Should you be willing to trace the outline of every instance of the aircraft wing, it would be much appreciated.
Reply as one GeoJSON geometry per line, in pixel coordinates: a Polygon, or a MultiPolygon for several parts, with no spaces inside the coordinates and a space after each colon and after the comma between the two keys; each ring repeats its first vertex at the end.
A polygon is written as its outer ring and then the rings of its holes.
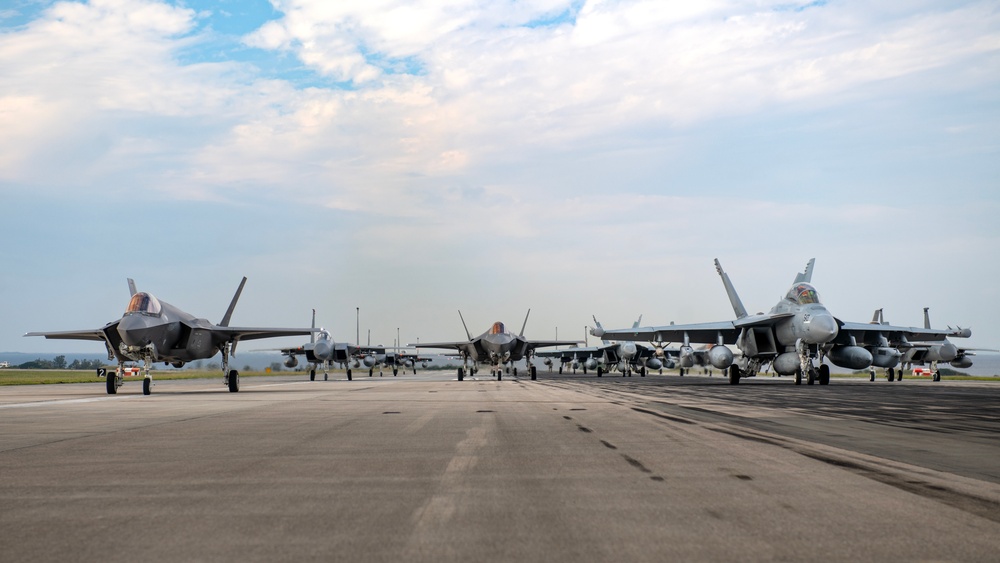
{"type": "Polygon", "coordinates": [[[23,336],[42,336],[48,339],[86,340],[101,341],[106,341],[105,333],[101,328],[94,330],[61,331],[53,332],[28,332],[23,336]]]}
{"type": "Polygon", "coordinates": [[[446,342],[428,343],[408,344],[407,347],[419,348],[451,349],[462,352],[474,357],[478,356],[481,351],[477,345],[479,340],[471,341],[466,341],[446,342]]]}
{"type": "Polygon", "coordinates": [[[684,342],[686,338],[689,343],[718,344],[720,334],[724,344],[735,344],[742,329],[756,327],[771,326],[783,319],[793,315],[792,314],[765,314],[749,316],[737,320],[705,323],[687,324],[677,324],[661,326],[606,330],[601,338],[609,340],[635,340],[659,342],[684,342]]]}
{"type": "Polygon", "coordinates": [[[563,346],[572,346],[579,345],[581,341],[569,341],[547,340],[526,340],[525,343],[528,348],[531,349],[542,347],[563,346]]]}
{"type": "Polygon", "coordinates": [[[566,349],[558,350],[542,351],[534,353],[534,356],[539,357],[567,358],[568,359],[576,358],[581,359],[593,357],[601,357],[604,353],[605,347],[571,347],[566,349]]]}
{"type": "Polygon", "coordinates": [[[310,334],[322,330],[315,328],[261,328],[237,327],[213,326],[211,330],[216,336],[222,336],[224,340],[234,341],[251,340],[291,336],[301,336],[310,334]]]}
{"type": "Polygon", "coordinates": [[[885,324],[846,322],[838,320],[840,328],[837,338],[833,342],[837,344],[850,344],[850,337],[853,337],[858,345],[879,345],[881,336],[885,337],[891,345],[897,345],[903,342],[937,342],[945,340],[949,336],[956,337],[955,330],[933,329],[917,327],[903,327],[885,324]]]}

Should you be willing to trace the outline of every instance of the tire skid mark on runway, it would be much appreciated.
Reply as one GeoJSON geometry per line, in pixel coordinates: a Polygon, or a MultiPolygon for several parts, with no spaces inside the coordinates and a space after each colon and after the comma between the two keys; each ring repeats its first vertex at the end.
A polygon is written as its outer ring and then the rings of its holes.
{"type": "Polygon", "coordinates": [[[420,558],[427,551],[433,551],[446,557],[455,555],[454,551],[449,542],[441,540],[448,538],[455,528],[453,523],[458,507],[467,505],[462,500],[464,484],[479,461],[478,451],[487,445],[488,426],[492,426],[495,422],[494,416],[480,418],[480,425],[467,429],[465,438],[456,445],[454,454],[444,471],[439,482],[436,493],[412,515],[413,524],[404,553],[404,559],[420,558]],[[444,554],[439,553],[444,548],[444,554]]]}
{"type": "MultiPolygon", "coordinates": [[[[849,459],[845,456],[839,456],[825,447],[823,452],[816,448],[812,448],[803,442],[789,440],[778,436],[765,437],[756,432],[751,432],[705,425],[706,429],[746,440],[780,447],[808,458],[828,464],[892,487],[941,503],[992,521],[1000,523],[1000,503],[995,500],[956,490],[947,486],[935,484],[922,480],[918,480],[895,468],[881,468],[875,463],[869,463],[856,459],[849,459]]],[[[733,475],[741,479],[747,476],[733,475]]]]}

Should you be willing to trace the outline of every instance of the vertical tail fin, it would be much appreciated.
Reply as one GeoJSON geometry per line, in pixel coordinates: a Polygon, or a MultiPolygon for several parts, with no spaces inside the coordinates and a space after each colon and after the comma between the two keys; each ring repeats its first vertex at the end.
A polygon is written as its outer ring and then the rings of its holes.
{"type": "MultiPolygon", "coordinates": [[[[311,328],[315,329],[316,325],[315,323],[316,315],[316,310],[312,308],[312,321],[311,328]]],[[[310,343],[315,343],[315,332],[311,332],[313,333],[310,333],[310,343]]]]}
{"type": "Polygon", "coordinates": [[[127,278],[129,290],[130,292],[130,296],[134,296],[137,292],[136,286],[134,280],[131,278],[127,278]]]}
{"type": "Polygon", "coordinates": [[[220,323],[220,326],[228,327],[237,302],[245,285],[247,278],[244,276],[229,306],[225,315],[220,323]]]}
{"type": "Polygon", "coordinates": [[[524,329],[525,331],[527,321],[530,314],[530,307],[528,310],[521,330],[519,336],[523,337],[524,335],[524,329]]]}
{"type": "Polygon", "coordinates": [[[811,283],[811,277],[814,264],[816,258],[811,258],[807,264],[804,272],[798,274],[793,282],[795,284],[803,282],[807,283],[811,283]]]}
{"type": "Polygon", "coordinates": [[[930,308],[927,307],[923,308],[924,320],[924,328],[929,329],[931,328],[931,326],[929,318],[929,309],[930,308]]]}
{"type": "Polygon", "coordinates": [[[469,341],[471,342],[472,340],[471,334],[469,332],[463,317],[462,316],[460,309],[458,312],[461,320],[469,341]]]}
{"type": "Polygon", "coordinates": [[[638,321],[635,321],[632,327],[633,328],[637,328],[639,327],[641,323],[642,315],[640,315],[637,320],[638,321]]]}
{"type": "Polygon", "coordinates": [[[729,276],[724,272],[718,259],[715,259],[715,264],[717,271],[721,277],[737,318],[740,319],[748,316],[747,312],[730,280],[729,276]]]}

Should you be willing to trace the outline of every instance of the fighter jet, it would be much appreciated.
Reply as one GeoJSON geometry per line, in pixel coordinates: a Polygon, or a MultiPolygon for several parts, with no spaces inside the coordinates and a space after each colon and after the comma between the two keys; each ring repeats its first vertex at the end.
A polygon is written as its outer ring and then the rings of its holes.
{"type": "MultiPolygon", "coordinates": [[[[602,377],[604,373],[613,370],[619,371],[623,377],[630,376],[634,372],[645,378],[647,368],[659,371],[663,366],[661,347],[659,358],[655,349],[629,341],[615,342],[604,340],[601,346],[570,347],[562,350],[538,352],[536,356],[545,358],[545,363],[551,367],[553,357],[560,360],[559,372],[561,375],[565,364],[570,364],[574,373],[581,367],[585,375],[589,369],[596,371],[597,377],[602,377]]],[[[594,315],[595,328],[590,330],[590,334],[601,338],[605,331],[594,315]]],[[[633,324],[633,328],[637,328],[641,322],[641,317],[633,324]]]]}
{"type": "Polygon", "coordinates": [[[605,331],[605,338],[617,340],[643,340],[657,342],[681,342],[679,361],[682,367],[691,367],[694,363],[692,343],[716,344],[707,352],[710,363],[718,369],[728,370],[730,384],[739,384],[741,377],[754,376],[768,363],[779,375],[795,375],[795,384],[801,384],[804,375],[810,385],[816,381],[827,386],[830,378],[830,366],[822,362],[825,357],[838,366],[853,369],[865,369],[872,365],[873,355],[865,346],[880,349],[890,347],[890,341],[920,340],[924,342],[941,341],[951,333],[947,331],[865,323],[844,322],[834,317],[820,302],[818,293],[811,284],[814,259],[809,261],[804,272],[798,274],[786,295],[766,314],[748,315],[728,276],[716,258],[715,267],[722,280],[737,318],[733,321],[614,330],[605,331]],[[735,345],[742,354],[737,359],[727,345],[735,345]],[[817,369],[814,359],[820,364],[817,369]]]}
{"type": "MultiPolygon", "coordinates": [[[[410,347],[421,348],[453,349],[458,351],[463,360],[463,367],[458,369],[458,380],[462,381],[469,370],[469,359],[473,362],[472,370],[481,362],[489,362],[491,366],[491,374],[501,381],[504,368],[510,369],[509,364],[524,359],[532,381],[537,379],[536,368],[530,362],[535,348],[542,347],[579,344],[579,341],[537,340],[527,340],[523,336],[530,310],[529,309],[520,333],[516,335],[506,330],[504,323],[496,321],[487,331],[473,339],[459,310],[459,314],[469,341],[407,344],[410,347]]],[[[514,366],[513,375],[517,376],[517,370],[514,366]]]]}
{"type": "MultiPolygon", "coordinates": [[[[896,378],[893,367],[903,364],[898,373],[898,381],[902,380],[905,371],[915,365],[930,365],[933,381],[940,381],[940,374],[937,363],[946,363],[958,368],[967,368],[973,366],[971,356],[975,356],[975,351],[996,351],[991,349],[960,347],[950,342],[947,337],[938,342],[911,342],[905,339],[898,342],[888,342],[891,346],[873,351],[874,360],[870,372],[870,380],[875,381],[875,367],[885,368],[886,379],[891,382],[896,378]]],[[[971,330],[959,327],[953,329],[949,326],[947,336],[965,338],[971,337],[971,330]]],[[[886,325],[882,309],[877,309],[870,324],[877,325],[886,325]]],[[[925,329],[931,329],[928,307],[923,309],[925,329]]]]}
{"type": "Polygon", "coordinates": [[[233,311],[247,280],[244,276],[224,316],[218,326],[203,318],[198,318],[158,299],[150,293],[137,291],[134,281],[130,278],[128,282],[131,298],[123,316],[98,329],[54,332],[29,332],[24,336],[43,336],[48,339],[62,339],[103,341],[106,346],[109,360],[117,358],[119,366],[116,373],[107,375],[107,394],[115,394],[122,385],[126,361],[144,361],[143,394],[150,395],[152,384],[151,365],[155,362],[163,362],[178,368],[191,361],[210,358],[221,351],[224,382],[231,392],[239,392],[239,375],[237,370],[229,370],[229,356],[234,354],[239,341],[310,334],[316,329],[290,328],[238,328],[229,326],[233,311]]]}

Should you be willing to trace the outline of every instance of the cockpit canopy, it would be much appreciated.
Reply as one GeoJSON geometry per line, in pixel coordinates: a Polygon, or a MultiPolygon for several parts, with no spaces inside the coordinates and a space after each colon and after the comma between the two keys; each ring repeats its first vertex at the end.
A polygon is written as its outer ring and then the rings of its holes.
{"type": "Polygon", "coordinates": [[[806,283],[800,283],[793,286],[790,290],[786,298],[795,301],[800,305],[815,304],[821,303],[818,294],[814,287],[806,283]]]}
{"type": "Polygon", "coordinates": [[[493,324],[489,332],[490,335],[505,334],[506,332],[505,327],[503,323],[498,321],[493,324]]]}
{"type": "Polygon", "coordinates": [[[132,297],[125,312],[126,315],[134,313],[153,316],[159,316],[161,312],[161,306],[159,302],[153,295],[143,292],[137,292],[132,297]]]}

